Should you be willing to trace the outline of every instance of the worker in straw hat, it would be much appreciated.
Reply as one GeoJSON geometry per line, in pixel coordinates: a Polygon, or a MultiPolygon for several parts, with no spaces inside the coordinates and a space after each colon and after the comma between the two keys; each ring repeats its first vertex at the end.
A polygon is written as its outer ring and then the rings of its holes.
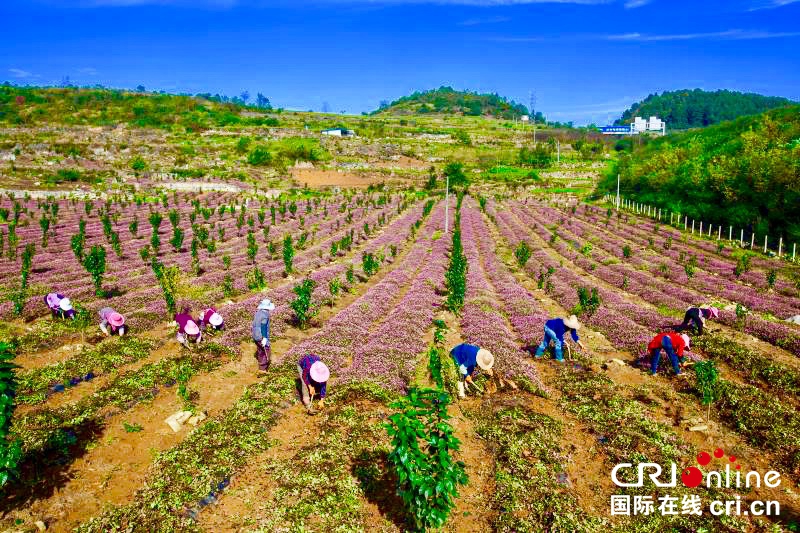
{"type": "Polygon", "coordinates": [[[205,330],[208,325],[213,331],[221,331],[224,327],[224,321],[222,316],[212,306],[202,311],[198,318],[198,323],[201,329],[205,330]]]}
{"type": "Polygon", "coordinates": [[[685,334],[680,334],[672,332],[662,332],[655,336],[649,343],[647,347],[651,359],[650,372],[652,376],[657,373],[662,348],[666,352],[669,358],[676,375],[682,375],[680,364],[684,356],[684,351],[690,350],[690,338],[685,334]]]}
{"type": "Polygon", "coordinates": [[[674,327],[675,331],[679,333],[691,328],[696,334],[701,335],[707,319],[714,318],[714,319],[718,318],[720,313],[718,308],[709,306],[702,306],[698,307],[691,307],[686,310],[682,324],[674,327]]]}
{"type": "Polygon", "coordinates": [[[125,324],[125,317],[110,307],[104,307],[98,312],[101,320],[99,328],[107,336],[116,334],[122,336],[126,333],[127,327],[125,324]]]}
{"type": "Polygon", "coordinates": [[[565,319],[559,318],[554,318],[547,321],[544,326],[544,338],[535,353],[535,358],[541,358],[551,342],[554,344],[556,361],[563,362],[563,352],[562,348],[565,343],[565,335],[568,331],[572,338],[581,348],[586,349],[579,339],[577,332],[581,326],[576,316],[572,315],[565,319]]]}
{"type": "Polygon", "coordinates": [[[467,384],[480,391],[479,387],[473,382],[473,377],[478,368],[487,373],[490,377],[493,376],[494,357],[491,352],[478,346],[466,343],[462,343],[454,347],[450,353],[458,369],[460,379],[458,383],[458,394],[460,398],[464,398],[467,384]]]}
{"type": "Polygon", "coordinates": [[[319,397],[318,407],[323,408],[327,390],[327,382],[330,376],[330,372],[328,368],[321,360],[319,356],[313,354],[309,354],[300,359],[297,365],[300,379],[300,386],[302,401],[309,413],[313,414],[312,403],[315,396],[319,397]]]}
{"type": "Polygon", "coordinates": [[[192,317],[189,307],[184,307],[181,313],[175,314],[175,321],[177,324],[178,330],[175,338],[185,347],[189,347],[191,343],[199,343],[203,337],[199,327],[192,317]]]}
{"type": "Polygon", "coordinates": [[[264,373],[268,370],[271,361],[270,330],[270,314],[275,308],[275,304],[265,297],[259,304],[253,319],[251,332],[253,340],[256,346],[256,357],[259,367],[258,373],[264,373]]]}

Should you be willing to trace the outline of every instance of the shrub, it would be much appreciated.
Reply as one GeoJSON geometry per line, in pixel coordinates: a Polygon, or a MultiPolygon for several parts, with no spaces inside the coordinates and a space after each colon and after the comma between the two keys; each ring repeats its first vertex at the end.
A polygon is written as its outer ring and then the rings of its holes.
{"type": "Polygon", "coordinates": [[[375,274],[378,270],[380,266],[380,262],[372,253],[364,252],[362,256],[362,266],[364,273],[368,278],[375,274]]]}
{"type": "Polygon", "coordinates": [[[229,298],[235,295],[232,276],[230,274],[226,274],[223,280],[222,289],[224,297],[229,298]]]}
{"type": "Polygon", "coordinates": [[[390,416],[385,428],[391,440],[392,449],[388,458],[397,475],[397,491],[419,530],[437,528],[444,525],[458,495],[458,486],[468,482],[464,463],[453,459],[451,453],[459,449],[460,442],[453,434],[452,428],[448,422],[447,406],[450,402],[450,396],[442,390],[410,388],[407,396],[390,405],[399,411],[390,416]]]}
{"type": "Polygon", "coordinates": [[[449,265],[445,275],[445,284],[448,291],[445,304],[446,308],[455,313],[459,313],[463,306],[466,292],[466,278],[468,267],[467,260],[462,247],[460,228],[460,217],[459,212],[461,199],[459,196],[458,207],[456,213],[456,222],[453,234],[449,265]]]}
{"type": "Polygon", "coordinates": [[[102,285],[102,279],[106,269],[106,249],[101,245],[94,245],[84,259],[83,266],[88,271],[92,278],[95,289],[96,296],[103,296],[102,285]]]}
{"type": "Polygon", "coordinates": [[[685,273],[688,279],[692,278],[695,272],[698,263],[696,256],[692,255],[689,259],[684,266],[685,273]]]}
{"type": "Polygon", "coordinates": [[[251,290],[260,290],[266,287],[267,285],[266,279],[262,271],[257,267],[255,267],[247,273],[246,277],[246,281],[247,287],[251,290]]]}
{"type": "Polygon", "coordinates": [[[17,381],[15,373],[17,366],[13,362],[16,349],[14,345],[5,341],[0,341],[0,487],[4,486],[17,472],[17,467],[22,455],[22,447],[19,439],[11,437],[12,418],[15,407],[14,400],[17,388],[17,381]]]}
{"type": "Polygon", "coordinates": [[[525,266],[531,256],[531,250],[528,244],[524,241],[520,241],[515,250],[514,253],[518,264],[521,268],[525,266]]]}
{"type": "Polygon", "coordinates": [[[544,289],[549,282],[550,277],[555,273],[555,267],[549,267],[545,270],[540,268],[537,280],[537,289],[544,289]]]}
{"type": "Polygon", "coordinates": [[[250,165],[257,166],[262,166],[266,165],[270,163],[272,159],[271,155],[267,148],[262,146],[257,146],[252,150],[250,151],[247,157],[247,161],[250,165]]]}
{"type": "Polygon", "coordinates": [[[316,315],[318,311],[312,304],[312,296],[316,283],[310,279],[306,279],[292,289],[297,297],[289,304],[294,312],[295,318],[300,328],[304,330],[309,321],[316,315]]]}
{"type": "Polygon", "coordinates": [[[624,258],[630,258],[632,255],[632,250],[630,246],[629,245],[625,245],[622,250],[624,258]]]}
{"type": "Polygon", "coordinates": [[[46,248],[48,243],[49,238],[50,220],[48,217],[43,215],[39,220],[40,228],[42,232],[41,242],[42,248],[46,248]]]}
{"type": "Polygon", "coordinates": [[[700,394],[702,405],[708,406],[707,421],[710,415],[710,406],[718,397],[717,385],[719,374],[714,361],[708,360],[695,363],[694,368],[697,381],[697,389],[700,394]]]}
{"type": "Polygon", "coordinates": [[[134,219],[130,222],[128,226],[130,234],[135,238],[139,237],[137,236],[138,231],[138,217],[134,216],[134,219]]]}
{"type": "Polygon", "coordinates": [[[577,294],[579,302],[575,307],[572,312],[577,315],[585,315],[590,316],[594,314],[601,305],[601,300],[597,288],[577,287],[577,294]]]}
{"type": "Polygon", "coordinates": [[[332,307],[334,301],[337,297],[340,292],[341,288],[341,280],[338,278],[334,278],[329,281],[328,287],[331,295],[331,299],[330,302],[332,307]]]}
{"type": "Polygon", "coordinates": [[[146,163],[141,157],[137,156],[132,159],[129,164],[130,168],[136,172],[144,171],[147,167],[146,163]]]}
{"type": "Polygon", "coordinates": [[[774,289],[777,279],[778,275],[778,271],[775,269],[769,269],[766,273],[766,281],[769,289],[774,289]]]}

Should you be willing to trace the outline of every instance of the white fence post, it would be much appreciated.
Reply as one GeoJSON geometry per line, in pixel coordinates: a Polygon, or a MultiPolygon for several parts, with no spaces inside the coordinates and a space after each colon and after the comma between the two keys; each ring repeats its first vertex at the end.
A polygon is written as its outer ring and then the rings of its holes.
{"type": "Polygon", "coordinates": [[[780,237],[779,240],[778,257],[780,258],[782,254],[782,237],[780,237]]]}
{"type": "Polygon", "coordinates": [[[718,228],[718,236],[717,240],[721,240],[721,233],[722,227],[721,224],[718,228]]]}
{"type": "Polygon", "coordinates": [[[684,230],[686,231],[688,224],[688,216],[685,216],[684,223],[684,230]]]}
{"type": "Polygon", "coordinates": [[[751,238],[750,249],[752,250],[754,246],[754,233],[751,234],[751,238]]]}
{"type": "Polygon", "coordinates": [[[732,226],[729,226],[729,239],[728,239],[729,241],[732,240],[732,226]]]}
{"type": "Polygon", "coordinates": [[[673,219],[674,213],[671,212],[670,215],[671,215],[670,218],[670,225],[674,224],[673,223],[673,219]]]}
{"type": "Polygon", "coordinates": [[[764,245],[763,253],[766,254],[767,250],[768,236],[766,235],[765,234],[764,245]]]}
{"type": "Polygon", "coordinates": [[[795,261],[796,249],[796,243],[794,243],[793,246],[792,260],[793,262],[795,261]]]}
{"type": "Polygon", "coordinates": [[[703,234],[703,222],[701,221],[700,220],[699,231],[700,236],[704,235],[703,234]]]}
{"type": "Polygon", "coordinates": [[[744,232],[743,227],[740,232],[740,246],[743,247],[743,234],[744,232]]]}

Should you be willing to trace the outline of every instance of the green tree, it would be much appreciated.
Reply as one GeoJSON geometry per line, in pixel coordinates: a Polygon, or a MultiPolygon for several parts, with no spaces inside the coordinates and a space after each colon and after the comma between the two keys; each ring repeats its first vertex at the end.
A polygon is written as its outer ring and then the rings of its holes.
{"type": "Polygon", "coordinates": [[[318,312],[318,308],[313,305],[312,296],[316,283],[310,279],[306,279],[292,289],[296,297],[290,304],[295,316],[296,321],[301,329],[305,329],[309,322],[318,312]]]}
{"type": "Polygon", "coordinates": [[[11,431],[13,413],[15,409],[15,399],[17,388],[16,370],[18,366],[13,363],[16,353],[16,346],[8,341],[0,341],[0,487],[5,486],[11,478],[17,474],[17,466],[22,456],[22,448],[21,441],[17,438],[12,436],[11,431]]]}
{"type": "Polygon", "coordinates": [[[450,162],[445,165],[443,173],[449,178],[449,184],[454,187],[468,185],[468,179],[464,171],[463,164],[458,162],[450,162]]]}
{"type": "Polygon", "coordinates": [[[294,249],[291,235],[287,234],[283,241],[283,259],[285,267],[285,272],[287,275],[293,273],[293,267],[294,249]]]}
{"type": "Polygon", "coordinates": [[[95,292],[97,296],[103,296],[102,283],[103,276],[106,270],[106,249],[101,245],[94,245],[86,255],[84,259],[83,266],[91,276],[95,287],[95,292]]]}

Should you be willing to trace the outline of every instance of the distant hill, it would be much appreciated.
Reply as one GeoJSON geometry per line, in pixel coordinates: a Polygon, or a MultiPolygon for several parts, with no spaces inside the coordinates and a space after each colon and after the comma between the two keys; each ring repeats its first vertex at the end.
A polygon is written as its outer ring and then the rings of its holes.
{"type": "Polygon", "coordinates": [[[635,116],[645,117],[656,116],[666,121],[668,129],[684,129],[708,126],[747,115],[753,115],[777,108],[792,104],[791,100],[780,97],[770,97],[757,94],[722,90],[712,92],[696,89],[664,92],[660,94],[652,94],[640,102],[634,103],[615,124],[627,124],[632,122],[635,116]]]}
{"type": "MultiPolygon", "coordinates": [[[[466,91],[457,91],[444,85],[438,89],[414,93],[389,103],[384,101],[381,106],[374,114],[412,115],[429,113],[452,114],[471,116],[489,116],[506,119],[513,119],[528,114],[528,110],[525,106],[495,94],[482,94],[466,91]]],[[[537,113],[537,120],[542,119],[541,113],[537,113]]]]}
{"type": "Polygon", "coordinates": [[[0,124],[32,126],[52,123],[101,126],[125,123],[135,127],[169,128],[177,125],[196,131],[233,124],[252,125],[277,125],[276,119],[256,113],[241,113],[246,110],[253,111],[251,107],[245,108],[242,103],[224,102],[218,95],[177,95],[98,88],[79,88],[75,87],[57,88],[22,87],[10,85],[0,85],[0,124]]]}
{"type": "Polygon", "coordinates": [[[800,242],[800,124],[800,106],[790,106],[754,116],[743,117],[699,130],[694,130],[653,139],[631,153],[622,154],[600,186],[602,192],[616,193],[618,174],[622,196],[636,201],[682,213],[693,219],[740,228],[751,228],[759,235],[782,236],[790,242],[800,242]]]}

